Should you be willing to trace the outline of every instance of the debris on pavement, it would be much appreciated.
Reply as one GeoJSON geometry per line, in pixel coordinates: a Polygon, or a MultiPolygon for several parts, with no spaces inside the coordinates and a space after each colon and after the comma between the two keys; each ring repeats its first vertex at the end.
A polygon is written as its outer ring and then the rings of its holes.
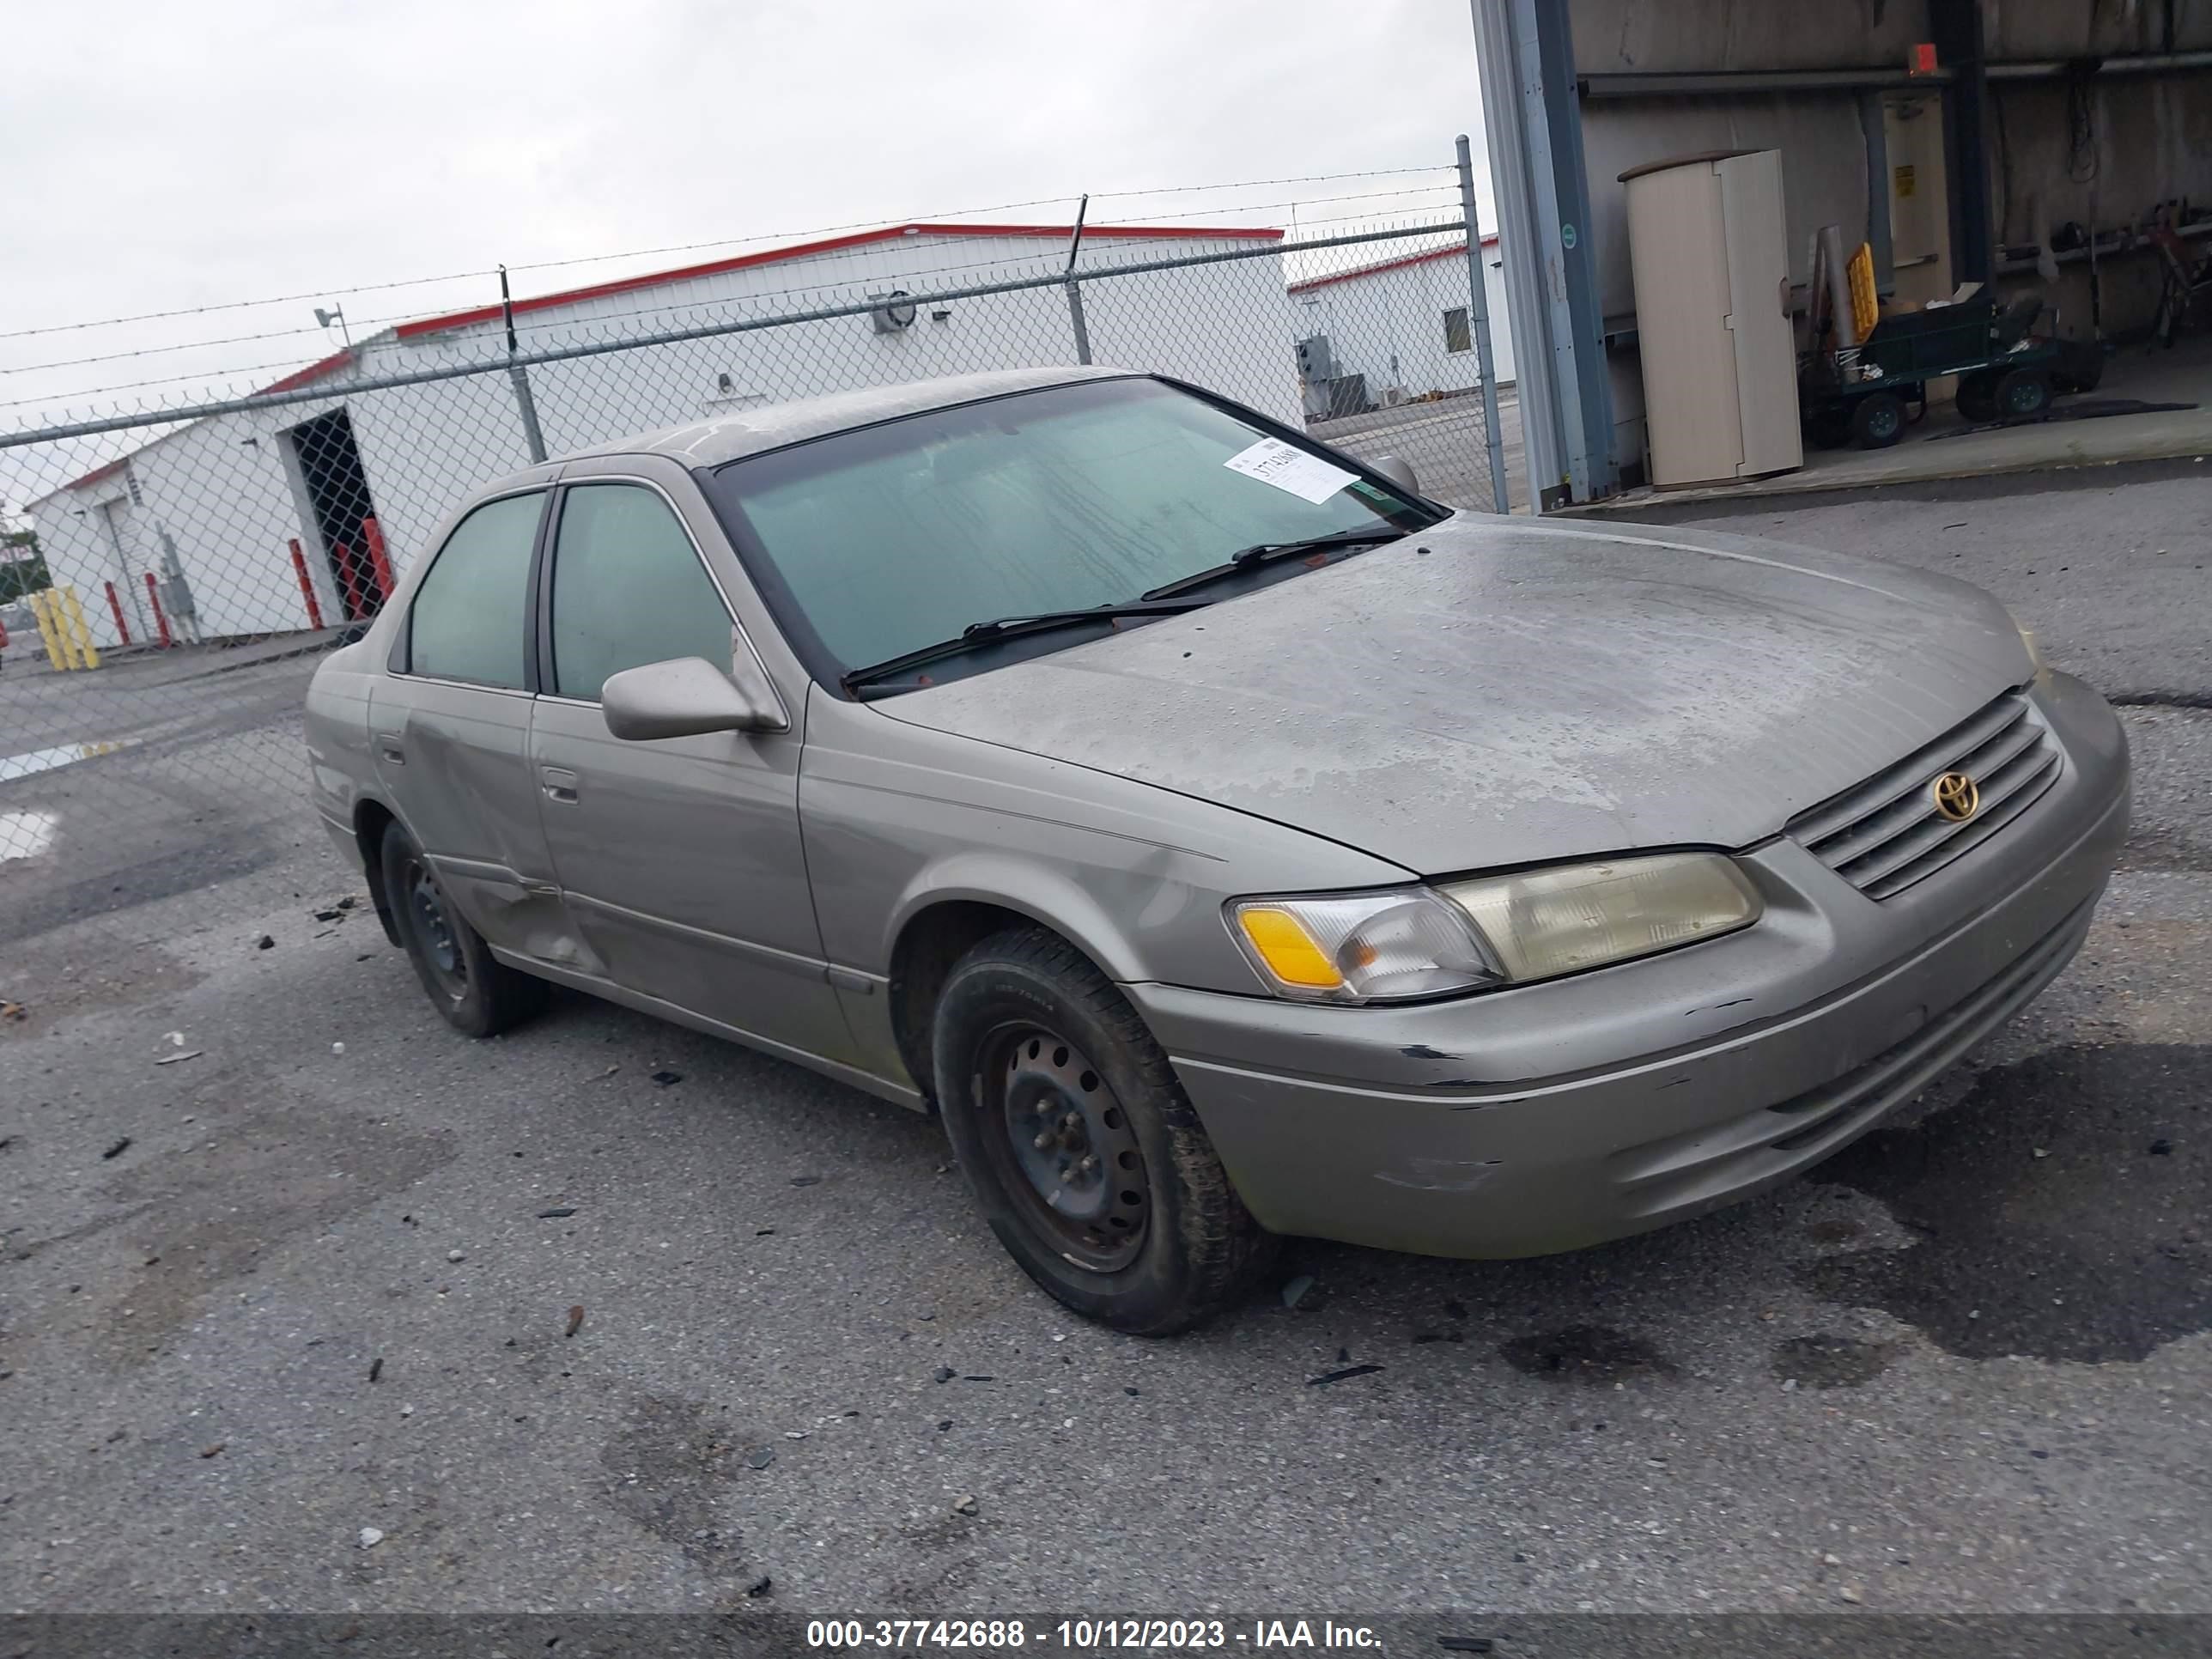
{"type": "Polygon", "coordinates": [[[795,1188],[805,1188],[820,1184],[822,1177],[810,1175],[793,1177],[789,1184],[795,1188]]]}
{"type": "Polygon", "coordinates": [[[572,1217],[577,1213],[575,1206],[555,1206],[538,1212],[536,1218],[543,1219],[552,1218],[562,1218],[572,1217]]]}
{"type": "Polygon", "coordinates": [[[1280,1291],[1282,1304],[1287,1310],[1295,1310],[1314,1285],[1315,1280],[1311,1274],[1301,1274],[1286,1282],[1280,1291]]]}
{"type": "Polygon", "coordinates": [[[446,1254],[446,1258],[448,1262],[457,1264],[465,1260],[465,1253],[459,1249],[451,1249],[446,1254]]]}
{"type": "Polygon", "coordinates": [[[1308,1379],[1306,1386],[1322,1386],[1382,1371],[1386,1367],[1374,1364],[1364,1364],[1337,1370],[1308,1379]]]}
{"type": "Polygon", "coordinates": [[[573,1338],[577,1333],[585,1319],[585,1308],[580,1304],[575,1304],[569,1309],[563,1338],[573,1338]]]}
{"type": "Polygon", "coordinates": [[[383,1357],[378,1356],[373,1359],[368,1373],[368,1380],[372,1385],[380,1380],[384,1364],[383,1357]]]}
{"type": "Polygon", "coordinates": [[[129,1148],[133,1143],[133,1138],[126,1135],[118,1138],[107,1147],[101,1156],[104,1160],[112,1160],[129,1148]]]}
{"type": "Polygon", "coordinates": [[[773,1586],[773,1578],[769,1575],[763,1574],[745,1586],[744,1593],[748,1597],[756,1599],[769,1595],[773,1586]]]}
{"type": "Polygon", "coordinates": [[[1494,1652],[1494,1638],[1480,1637],[1443,1636],[1438,1638],[1439,1647],[1445,1651],[1486,1655],[1494,1652]]]}
{"type": "Polygon", "coordinates": [[[951,1505],[953,1512],[965,1516],[975,1516],[979,1511],[979,1501],[974,1495],[963,1495],[951,1505]]]}
{"type": "Polygon", "coordinates": [[[949,1382],[957,1374],[953,1367],[946,1366],[939,1366],[933,1374],[935,1382],[940,1384],[949,1382]]]}
{"type": "Polygon", "coordinates": [[[385,1540],[386,1534],[382,1530],[373,1527],[362,1527],[357,1534],[359,1547],[364,1550],[373,1548],[385,1540]]]}
{"type": "Polygon", "coordinates": [[[1853,1586],[1846,1584],[1838,1587],[1837,1593],[1838,1599],[1848,1604],[1856,1605],[1862,1605],[1863,1600],[1862,1593],[1853,1586]]]}
{"type": "Polygon", "coordinates": [[[752,1449],[747,1453],[746,1462],[750,1467],[757,1470],[764,1470],[775,1462],[775,1454],[772,1448],[763,1446],[752,1449]]]}
{"type": "Polygon", "coordinates": [[[267,951],[275,948],[276,941],[272,935],[264,933],[257,941],[256,949],[262,951],[267,951]]]}
{"type": "Polygon", "coordinates": [[[217,1442],[202,1449],[198,1455],[201,1459],[211,1459],[222,1453],[226,1448],[227,1443],[217,1442]]]}
{"type": "Polygon", "coordinates": [[[0,1000],[0,1020],[10,1023],[21,1023],[27,1019],[28,1010],[24,1005],[12,1000],[0,1000]]]}
{"type": "Polygon", "coordinates": [[[346,1052],[345,1046],[343,1041],[332,1042],[331,1051],[334,1055],[342,1055],[346,1052]]]}
{"type": "Polygon", "coordinates": [[[203,1057],[204,1051],[196,1049],[185,1051],[163,1056],[155,1060],[154,1064],[158,1066],[169,1066],[203,1057]]]}
{"type": "Polygon", "coordinates": [[[2150,1156],[2170,1156],[2173,1151],[2172,1140],[2162,1137],[2152,1141],[2147,1150],[2150,1156]]]}
{"type": "Polygon", "coordinates": [[[681,1081],[684,1074],[672,1070],[660,1070],[651,1074],[650,1081],[656,1085],[665,1088],[681,1081]]]}

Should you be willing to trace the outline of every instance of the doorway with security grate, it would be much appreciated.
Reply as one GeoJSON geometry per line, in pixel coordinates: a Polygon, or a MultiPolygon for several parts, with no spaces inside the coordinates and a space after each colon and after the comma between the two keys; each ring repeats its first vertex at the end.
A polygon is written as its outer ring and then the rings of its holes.
{"type": "Polygon", "coordinates": [[[314,520],[314,526],[348,621],[364,620],[377,614],[392,585],[381,531],[348,412],[342,407],[286,431],[314,520]]]}

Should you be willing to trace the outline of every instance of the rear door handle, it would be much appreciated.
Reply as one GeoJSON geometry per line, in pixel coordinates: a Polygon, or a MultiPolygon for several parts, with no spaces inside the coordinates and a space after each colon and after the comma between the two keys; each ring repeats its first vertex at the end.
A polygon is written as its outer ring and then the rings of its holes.
{"type": "Polygon", "coordinates": [[[579,800],[577,775],[573,771],[552,767],[542,767],[541,771],[541,786],[547,799],[559,804],[577,804],[579,800]]]}

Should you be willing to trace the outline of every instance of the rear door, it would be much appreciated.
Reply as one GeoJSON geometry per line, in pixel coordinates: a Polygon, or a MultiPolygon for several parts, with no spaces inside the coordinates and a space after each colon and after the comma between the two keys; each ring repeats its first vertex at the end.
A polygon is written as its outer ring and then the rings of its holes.
{"type": "Polygon", "coordinates": [[[560,961],[565,927],[537,807],[537,788],[527,751],[532,708],[532,564],[550,489],[539,488],[493,498],[471,509],[442,542],[413,599],[386,675],[376,685],[371,711],[372,748],[379,780],[462,913],[493,945],[560,961]]]}
{"type": "Polygon", "coordinates": [[[605,728],[599,692],[609,675],[658,660],[701,656],[729,672],[738,652],[752,652],[725,597],[723,583],[743,579],[682,469],[632,457],[639,472],[565,481],[549,538],[541,627],[543,683],[531,738],[542,823],[573,925],[617,984],[712,1019],[763,1042],[848,1059],[851,1037],[827,978],[800,844],[797,797],[801,740],[798,710],[786,732],[724,732],[647,742],[617,740],[605,728]],[[671,491],[698,507],[696,532],[671,491]],[[708,561],[710,548],[726,562],[720,576],[708,561]]]}

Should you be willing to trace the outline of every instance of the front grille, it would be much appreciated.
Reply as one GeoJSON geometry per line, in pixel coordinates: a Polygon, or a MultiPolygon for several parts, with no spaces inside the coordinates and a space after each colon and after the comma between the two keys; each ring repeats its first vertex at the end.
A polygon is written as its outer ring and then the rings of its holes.
{"type": "Polygon", "coordinates": [[[1791,821],[1788,833],[1828,866],[1875,900],[1890,898],[1995,836],[2030,806],[2059,775],[2060,751],[2027,698],[2011,692],[1907,759],[1791,821]],[[1934,790],[1936,779],[1955,770],[1974,779],[1981,801],[1973,817],[1954,823],[1937,811],[1934,790]]]}

